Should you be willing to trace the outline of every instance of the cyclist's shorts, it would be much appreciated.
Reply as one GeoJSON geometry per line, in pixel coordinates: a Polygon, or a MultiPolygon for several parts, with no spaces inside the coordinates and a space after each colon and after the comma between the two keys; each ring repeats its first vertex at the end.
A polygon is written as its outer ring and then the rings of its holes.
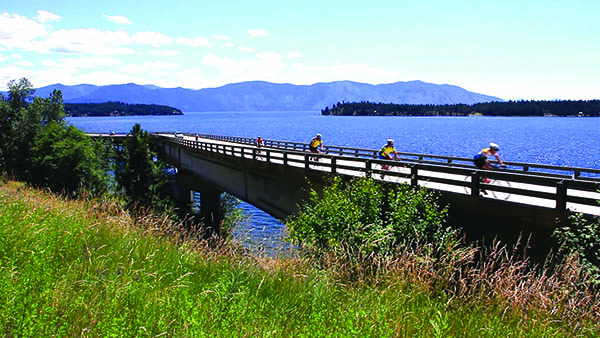
{"type": "Polygon", "coordinates": [[[378,155],[378,159],[386,159],[388,160],[392,158],[389,156],[385,156],[380,153],[378,155]]]}
{"type": "Polygon", "coordinates": [[[309,148],[310,152],[314,153],[318,153],[319,151],[318,152],[318,147],[310,147],[309,145],[309,148]]]}
{"type": "Polygon", "coordinates": [[[477,154],[479,155],[474,156],[474,162],[475,166],[481,169],[483,169],[485,165],[487,158],[487,157],[481,154],[477,154]]]}

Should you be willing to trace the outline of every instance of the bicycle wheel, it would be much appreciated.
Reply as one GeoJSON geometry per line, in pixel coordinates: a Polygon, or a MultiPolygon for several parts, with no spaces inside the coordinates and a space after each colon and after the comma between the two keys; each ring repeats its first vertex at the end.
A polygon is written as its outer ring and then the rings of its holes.
{"type": "MultiPolygon", "coordinates": [[[[494,190],[489,190],[494,198],[502,200],[507,200],[510,198],[511,194],[507,192],[496,191],[494,190]]],[[[501,187],[506,187],[510,188],[511,184],[507,181],[501,180],[492,180],[490,183],[491,185],[501,187]]]]}
{"type": "MultiPolygon", "coordinates": [[[[470,185],[464,186],[465,193],[469,195],[471,194],[471,189],[470,184],[469,184],[470,185]]],[[[466,176],[464,180],[465,182],[469,182],[469,183],[471,182],[471,176],[466,176]]]]}

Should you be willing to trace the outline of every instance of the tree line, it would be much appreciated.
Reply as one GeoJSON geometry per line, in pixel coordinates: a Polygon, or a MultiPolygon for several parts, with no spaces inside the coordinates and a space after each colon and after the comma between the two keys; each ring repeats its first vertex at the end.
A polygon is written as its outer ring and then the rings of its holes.
{"type": "Polygon", "coordinates": [[[522,101],[492,102],[487,102],[472,104],[446,104],[442,105],[428,104],[409,104],[375,103],[367,101],[357,102],[339,102],[330,108],[328,106],[321,110],[322,115],[357,116],[471,116],[475,115],[486,116],[581,116],[596,117],[600,116],[600,100],[581,100],[573,101],[569,100],[553,101],[522,101]]]}
{"type": "Polygon", "coordinates": [[[65,103],[64,107],[66,115],[75,117],[82,116],[121,116],[144,115],[183,115],[182,111],[176,108],[162,105],[150,104],[129,104],[121,102],[107,102],[105,103],[65,103]]]}
{"type": "Polygon", "coordinates": [[[125,201],[130,210],[149,208],[157,210],[165,210],[172,206],[165,173],[166,167],[164,163],[154,160],[158,152],[151,146],[149,133],[141,129],[139,124],[134,125],[129,136],[122,144],[115,144],[108,140],[94,140],[79,129],[65,122],[65,110],[61,91],[55,89],[48,98],[33,97],[34,90],[32,85],[27,79],[23,78],[18,81],[13,80],[8,83],[9,89],[6,95],[0,93],[0,173],[40,188],[46,188],[66,196],[75,197],[87,194],[98,196],[112,194],[125,201]]]}

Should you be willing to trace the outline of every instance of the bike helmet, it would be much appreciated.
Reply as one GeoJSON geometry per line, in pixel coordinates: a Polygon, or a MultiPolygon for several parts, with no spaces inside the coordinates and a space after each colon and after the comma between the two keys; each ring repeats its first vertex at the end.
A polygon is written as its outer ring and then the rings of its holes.
{"type": "Polygon", "coordinates": [[[319,133],[315,136],[320,137],[321,137],[323,136],[319,133]]]}
{"type": "Polygon", "coordinates": [[[392,139],[388,139],[387,142],[393,144],[394,142],[394,140],[392,139]]]}
{"type": "Polygon", "coordinates": [[[490,143],[489,148],[490,146],[490,149],[495,151],[499,151],[499,147],[498,144],[494,143],[490,143]]]}

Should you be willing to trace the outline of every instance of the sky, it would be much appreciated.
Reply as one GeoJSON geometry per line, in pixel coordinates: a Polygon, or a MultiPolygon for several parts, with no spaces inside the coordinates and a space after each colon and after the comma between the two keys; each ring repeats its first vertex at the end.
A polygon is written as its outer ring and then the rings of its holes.
{"type": "Polygon", "coordinates": [[[600,0],[423,0],[365,1],[293,0],[131,1],[127,0],[79,1],[64,0],[50,1],[29,0],[4,2],[0,9],[0,90],[6,90],[8,82],[25,77],[37,88],[56,83],[105,85],[129,83],[195,89],[218,87],[230,83],[258,80],[301,85],[346,80],[374,84],[419,80],[431,83],[457,85],[467,90],[508,100],[600,99],[600,0]]]}

